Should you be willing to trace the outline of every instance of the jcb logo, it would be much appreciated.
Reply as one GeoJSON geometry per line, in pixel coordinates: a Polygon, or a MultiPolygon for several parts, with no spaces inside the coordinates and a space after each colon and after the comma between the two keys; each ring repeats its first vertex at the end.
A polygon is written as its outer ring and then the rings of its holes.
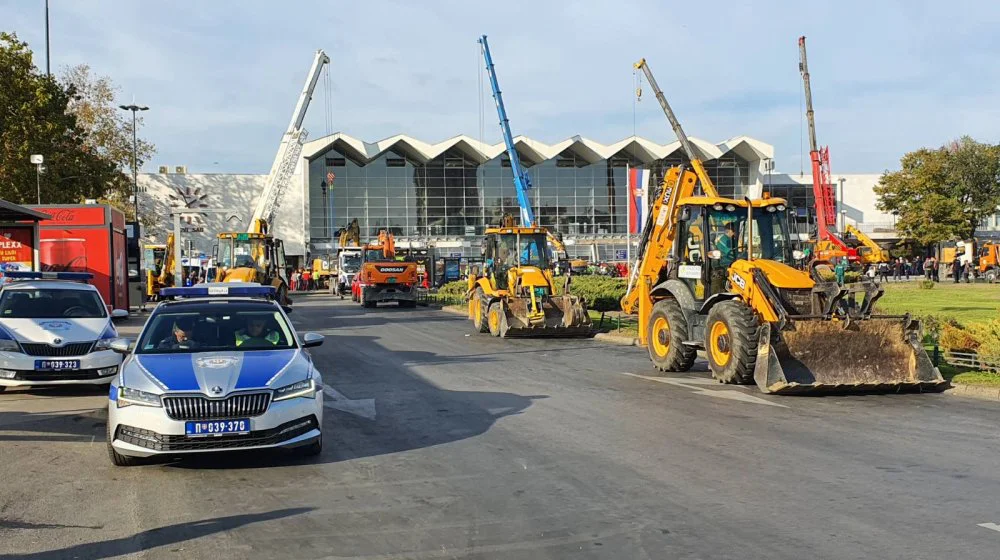
{"type": "Polygon", "coordinates": [[[730,279],[732,283],[742,290],[746,290],[746,283],[744,279],[736,273],[733,273],[730,279]]]}

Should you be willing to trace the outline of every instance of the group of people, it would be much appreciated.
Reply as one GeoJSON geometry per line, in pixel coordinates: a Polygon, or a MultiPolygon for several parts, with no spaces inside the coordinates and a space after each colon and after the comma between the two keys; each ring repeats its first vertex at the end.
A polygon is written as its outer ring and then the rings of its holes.
{"type": "Polygon", "coordinates": [[[198,284],[207,283],[207,278],[205,272],[194,269],[183,275],[183,286],[188,287],[198,284]]]}
{"type": "Polygon", "coordinates": [[[951,276],[955,283],[974,281],[976,274],[975,267],[970,260],[964,262],[957,255],[951,262],[944,265],[935,257],[923,257],[917,256],[912,261],[908,258],[897,258],[887,263],[868,264],[863,273],[873,281],[888,282],[890,274],[893,281],[909,281],[912,276],[922,277],[926,280],[939,282],[943,268],[946,277],[951,276]]]}
{"type": "Polygon", "coordinates": [[[311,270],[304,268],[300,268],[296,269],[293,269],[289,277],[290,286],[288,287],[293,291],[313,291],[319,288],[311,270]]]}

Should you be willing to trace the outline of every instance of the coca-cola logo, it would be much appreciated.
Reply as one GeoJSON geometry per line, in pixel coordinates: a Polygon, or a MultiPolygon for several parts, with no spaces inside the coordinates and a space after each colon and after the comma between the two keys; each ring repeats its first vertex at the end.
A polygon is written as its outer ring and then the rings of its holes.
{"type": "Polygon", "coordinates": [[[74,210],[68,209],[58,209],[50,214],[52,217],[53,221],[58,221],[71,222],[75,220],[76,214],[74,210]]]}

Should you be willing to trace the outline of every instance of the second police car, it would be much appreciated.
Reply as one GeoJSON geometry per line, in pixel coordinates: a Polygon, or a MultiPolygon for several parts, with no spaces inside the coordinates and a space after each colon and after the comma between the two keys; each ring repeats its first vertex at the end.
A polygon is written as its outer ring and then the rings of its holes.
{"type": "Polygon", "coordinates": [[[306,349],[322,344],[324,336],[314,333],[296,334],[283,308],[274,301],[274,287],[251,284],[219,283],[160,290],[164,297],[183,298],[158,304],[135,343],[119,338],[111,346],[127,355],[110,389],[107,445],[110,458],[116,466],[132,465],[142,457],[249,449],[290,448],[308,456],[322,451],[323,386],[321,376],[306,349]]]}
{"type": "Polygon", "coordinates": [[[4,272],[4,283],[0,291],[0,393],[9,387],[79,384],[109,384],[117,372],[123,357],[110,348],[111,341],[119,337],[111,319],[127,317],[128,311],[115,309],[110,314],[97,288],[87,283],[93,276],[89,273],[23,272],[4,272]]]}

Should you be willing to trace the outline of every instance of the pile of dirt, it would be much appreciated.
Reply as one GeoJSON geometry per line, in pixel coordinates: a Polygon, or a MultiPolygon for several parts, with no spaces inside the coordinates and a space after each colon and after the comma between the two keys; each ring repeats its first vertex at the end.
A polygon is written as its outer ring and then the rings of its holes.
{"type": "Polygon", "coordinates": [[[915,358],[912,348],[906,341],[903,324],[897,320],[866,320],[852,323],[847,329],[842,322],[820,321],[800,321],[795,324],[794,330],[782,332],[792,362],[807,372],[813,383],[832,384],[879,384],[912,381],[915,367],[915,358]]]}

